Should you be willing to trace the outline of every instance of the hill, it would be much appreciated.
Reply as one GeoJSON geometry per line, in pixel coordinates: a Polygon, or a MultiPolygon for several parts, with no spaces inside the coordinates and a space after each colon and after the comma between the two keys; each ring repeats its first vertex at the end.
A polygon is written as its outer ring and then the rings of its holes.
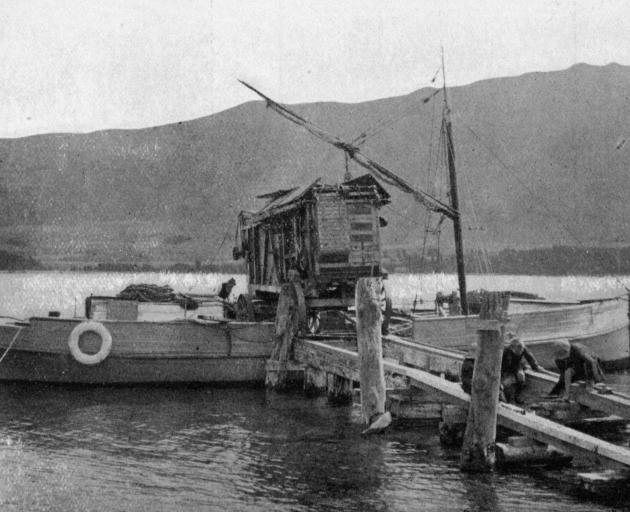
{"type": "MultiPolygon", "coordinates": [[[[229,258],[237,212],[254,207],[258,194],[307,182],[318,175],[331,182],[341,181],[344,170],[344,156],[265,108],[262,102],[254,101],[204,118],[140,130],[109,130],[83,134],[48,134],[0,141],[0,250],[27,255],[47,266],[63,267],[102,263],[133,263],[166,266],[176,263],[201,264],[229,258]]],[[[487,80],[450,90],[461,202],[464,215],[464,237],[467,248],[478,248],[480,236],[488,249],[524,249],[566,245],[601,246],[629,242],[630,197],[628,128],[630,68],[613,64],[601,67],[580,64],[566,70],[487,80]]],[[[423,189],[432,188],[427,182],[440,121],[441,95],[424,104],[433,89],[423,89],[404,96],[356,104],[318,103],[293,106],[296,111],[329,131],[349,140],[374,127],[381,129],[362,146],[365,153],[423,189]]],[[[423,242],[426,214],[420,206],[389,187],[393,194],[392,208],[383,212],[390,225],[383,231],[387,247],[418,246],[423,242]]],[[[447,251],[452,235],[445,229],[441,239],[447,251]]],[[[364,172],[351,166],[354,175],[364,172]]]]}

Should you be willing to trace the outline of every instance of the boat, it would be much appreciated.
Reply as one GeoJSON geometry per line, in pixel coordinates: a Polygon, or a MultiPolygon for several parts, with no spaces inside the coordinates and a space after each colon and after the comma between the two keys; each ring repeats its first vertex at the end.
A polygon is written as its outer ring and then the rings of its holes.
{"type": "MultiPolygon", "coordinates": [[[[340,186],[330,187],[316,182],[307,187],[280,191],[266,196],[270,203],[259,212],[239,218],[241,245],[234,248],[234,258],[247,260],[249,280],[248,293],[240,296],[233,310],[223,317],[192,313],[187,297],[169,295],[169,301],[130,295],[87,298],[84,318],[62,318],[55,314],[0,324],[0,380],[79,384],[202,383],[264,383],[266,363],[273,349],[275,309],[283,291],[289,287],[297,297],[299,322],[303,331],[314,333],[326,327],[322,319],[343,328],[353,302],[353,287],[359,277],[388,277],[381,265],[378,207],[390,200],[388,194],[373,177],[414,196],[416,201],[453,222],[460,298],[452,303],[462,314],[411,315],[411,339],[438,347],[465,350],[477,339],[477,317],[469,310],[464,263],[460,213],[457,198],[455,159],[445,86],[443,124],[450,181],[450,204],[414,187],[392,171],[364,155],[358,143],[346,142],[328,133],[244,83],[265,100],[268,107],[346,153],[346,157],[369,171],[372,177],[347,178],[340,186]],[[317,237],[310,227],[318,225],[317,237]]],[[[515,294],[508,327],[525,341],[544,367],[553,368],[550,345],[561,338],[583,343],[602,360],[604,367],[624,368],[630,365],[627,297],[560,304],[534,297],[519,297],[515,294]]],[[[391,300],[383,292],[382,307],[386,320],[392,315],[391,300]]]]}
{"type": "Polygon", "coordinates": [[[219,384],[240,383],[263,384],[265,376],[265,364],[271,352],[273,337],[273,322],[246,322],[190,313],[189,309],[177,303],[136,300],[117,297],[87,297],[85,317],[75,318],[62,318],[52,311],[52,316],[32,317],[25,321],[11,321],[0,325],[0,380],[72,384],[122,385],[127,384],[211,383],[219,384]]]}
{"type": "MultiPolygon", "coordinates": [[[[571,303],[555,303],[551,301],[516,301],[509,306],[507,330],[519,336],[536,358],[540,365],[550,370],[556,369],[553,357],[553,343],[562,340],[580,343],[599,358],[603,368],[607,370],[618,370],[628,368],[630,364],[629,300],[627,296],[618,297],[571,303]]],[[[424,315],[413,317],[412,336],[415,342],[466,352],[478,337],[478,315],[460,315],[450,316],[424,315]]]]}
{"type": "MultiPolygon", "coordinates": [[[[432,314],[412,314],[412,337],[416,342],[429,344],[442,348],[449,348],[468,351],[477,337],[477,316],[469,304],[469,295],[467,291],[462,230],[462,218],[459,206],[455,153],[443,61],[442,68],[444,80],[441,137],[449,181],[449,204],[424,191],[419,190],[395,173],[361,153],[360,145],[365,138],[363,134],[351,143],[328,133],[298,114],[273,100],[249,84],[241,82],[247,87],[261,97],[269,108],[293,123],[305,129],[319,139],[343,151],[347,161],[352,161],[369,171],[374,177],[411,195],[425,208],[440,215],[442,220],[449,219],[453,225],[459,292],[451,293],[451,310],[448,316],[442,316],[438,303],[432,314]]],[[[560,339],[584,344],[601,362],[604,369],[621,369],[630,367],[630,355],[629,296],[597,300],[560,302],[548,301],[535,295],[513,293],[510,305],[508,329],[520,336],[544,367],[551,369],[555,367],[552,344],[560,339]]],[[[424,100],[429,100],[437,94],[437,90],[424,100]]]]}

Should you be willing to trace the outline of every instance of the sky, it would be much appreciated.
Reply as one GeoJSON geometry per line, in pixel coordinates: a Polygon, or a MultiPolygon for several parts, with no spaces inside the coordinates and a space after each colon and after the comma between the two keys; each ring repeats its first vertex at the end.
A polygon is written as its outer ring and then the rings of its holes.
{"type": "Polygon", "coordinates": [[[630,3],[626,0],[469,0],[242,0],[1,0],[0,13],[0,137],[17,137],[48,132],[85,132],[114,128],[140,128],[199,118],[258,98],[236,81],[242,78],[282,103],[325,101],[355,102],[402,95],[427,86],[440,67],[441,48],[445,55],[447,84],[452,87],[490,78],[564,69],[579,62],[602,66],[611,62],[630,65],[630,3]]]}

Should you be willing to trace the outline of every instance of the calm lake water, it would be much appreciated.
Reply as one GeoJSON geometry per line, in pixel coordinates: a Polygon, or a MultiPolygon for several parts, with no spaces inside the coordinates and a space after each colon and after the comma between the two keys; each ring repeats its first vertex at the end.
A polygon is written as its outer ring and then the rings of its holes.
{"type": "MultiPolygon", "coordinates": [[[[98,387],[88,388],[0,383],[0,511],[325,511],[332,510],[355,511],[461,510],[497,512],[519,510],[572,511],[600,511],[623,508],[622,504],[604,504],[576,495],[570,479],[575,470],[517,474],[465,475],[458,470],[459,451],[440,447],[435,427],[416,428],[367,439],[361,438],[360,410],[356,406],[332,407],[323,399],[306,399],[300,395],[273,395],[261,389],[197,387],[98,387]]],[[[82,312],[84,298],[90,294],[115,294],[133,281],[172,285],[177,291],[203,293],[211,291],[226,277],[167,274],[119,274],[13,273],[0,275],[0,312],[22,318],[56,309],[68,315],[82,312]]],[[[498,288],[537,292],[551,298],[611,296],[624,292],[617,278],[516,278],[495,286],[496,278],[471,283],[471,287],[498,288]]],[[[445,290],[454,289],[455,276],[392,276],[388,284],[398,305],[410,304],[416,295],[429,301],[436,286],[446,282],[445,290]]],[[[622,384],[629,382],[627,374],[614,377],[622,384]]],[[[238,292],[245,287],[244,277],[238,277],[238,292]]]]}

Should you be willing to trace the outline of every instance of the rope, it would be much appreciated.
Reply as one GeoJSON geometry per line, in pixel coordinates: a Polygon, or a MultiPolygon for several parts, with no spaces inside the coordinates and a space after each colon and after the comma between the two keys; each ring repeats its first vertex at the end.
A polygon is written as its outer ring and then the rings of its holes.
{"type": "Polygon", "coordinates": [[[18,330],[3,354],[0,358],[0,363],[2,363],[2,362],[9,351],[12,347],[20,333],[23,328],[18,326],[18,330]]]}
{"type": "Polygon", "coordinates": [[[150,284],[133,284],[128,286],[116,296],[118,298],[128,300],[135,300],[141,302],[176,303],[186,310],[194,310],[198,308],[198,303],[192,298],[180,293],[176,293],[167,285],[162,286],[150,284]]]}

